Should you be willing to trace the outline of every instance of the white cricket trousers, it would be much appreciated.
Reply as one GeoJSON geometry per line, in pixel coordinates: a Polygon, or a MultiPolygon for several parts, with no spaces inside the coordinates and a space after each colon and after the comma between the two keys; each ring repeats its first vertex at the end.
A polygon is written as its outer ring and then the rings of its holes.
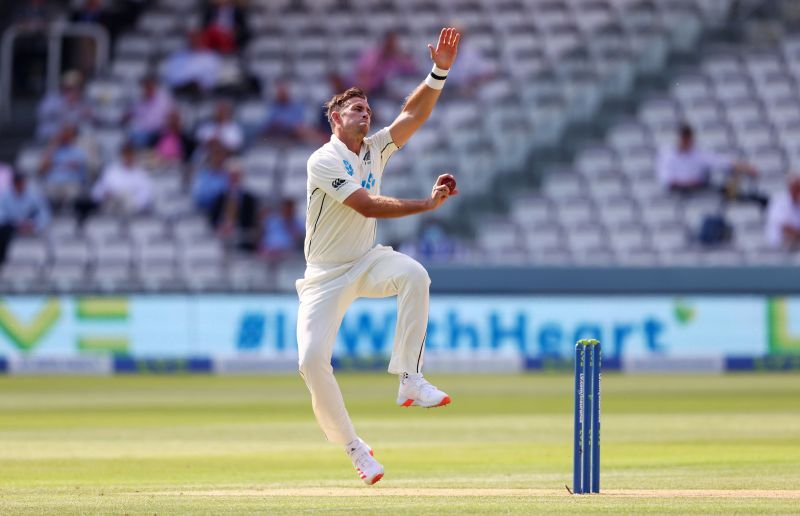
{"type": "Polygon", "coordinates": [[[346,310],[358,297],[377,298],[397,296],[398,311],[395,337],[388,372],[394,374],[421,372],[428,319],[430,278],[423,266],[411,258],[384,246],[377,246],[353,263],[324,270],[318,266],[309,266],[306,271],[306,277],[296,282],[300,302],[297,325],[299,360],[299,370],[311,394],[313,410],[317,420],[328,440],[335,443],[346,444],[357,438],[340,390],[333,373],[331,359],[336,337],[346,310]]]}

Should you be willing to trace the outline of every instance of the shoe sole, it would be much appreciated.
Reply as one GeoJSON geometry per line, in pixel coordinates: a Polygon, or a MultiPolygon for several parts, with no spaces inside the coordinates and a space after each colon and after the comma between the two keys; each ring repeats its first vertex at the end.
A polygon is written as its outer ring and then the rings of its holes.
{"type": "Polygon", "coordinates": [[[434,408],[441,407],[447,405],[451,403],[451,399],[449,396],[445,396],[438,404],[427,406],[419,404],[413,399],[408,399],[400,405],[403,407],[419,406],[425,408],[434,408]]]}

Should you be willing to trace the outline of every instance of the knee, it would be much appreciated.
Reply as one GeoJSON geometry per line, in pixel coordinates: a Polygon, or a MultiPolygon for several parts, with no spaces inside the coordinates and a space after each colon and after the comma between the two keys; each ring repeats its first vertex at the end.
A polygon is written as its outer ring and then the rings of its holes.
{"type": "Polygon", "coordinates": [[[331,367],[330,360],[321,353],[312,350],[308,350],[299,358],[299,372],[307,381],[317,373],[331,367]]]}
{"type": "Polygon", "coordinates": [[[409,260],[404,269],[404,274],[407,284],[414,287],[427,289],[431,282],[429,275],[423,266],[415,260],[409,260]]]}

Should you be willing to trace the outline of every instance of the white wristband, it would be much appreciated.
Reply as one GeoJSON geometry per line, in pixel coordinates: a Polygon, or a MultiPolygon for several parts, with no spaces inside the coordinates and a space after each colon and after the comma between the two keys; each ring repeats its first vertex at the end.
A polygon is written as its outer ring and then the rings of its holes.
{"type": "Polygon", "coordinates": [[[424,83],[431,88],[437,90],[441,90],[444,86],[445,81],[449,71],[448,69],[442,69],[434,64],[432,71],[428,75],[425,80],[424,83]]]}

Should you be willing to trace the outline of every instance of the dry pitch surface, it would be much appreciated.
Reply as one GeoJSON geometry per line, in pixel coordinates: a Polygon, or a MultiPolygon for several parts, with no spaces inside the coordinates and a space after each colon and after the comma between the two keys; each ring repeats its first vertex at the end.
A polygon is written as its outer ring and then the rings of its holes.
{"type": "Polygon", "coordinates": [[[375,487],[362,486],[341,450],[324,442],[312,418],[307,391],[299,378],[293,376],[243,377],[0,378],[0,513],[159,513],[295,513],[304,511],[421,513],[644,512],[667,513],[800,513],[800,378],[796,375],[669,376],[605,376],[603,403],[603,494],[570,496],[563,484],[571,483],[571,379],[568,375],[437,377],[432,379],[454,397],[454,405],[436,410],[404,409],[393,406],[395,383],[388,375],[342,375],[340,381],[355,424],[386,467],[386,477],[375,487]]]}

